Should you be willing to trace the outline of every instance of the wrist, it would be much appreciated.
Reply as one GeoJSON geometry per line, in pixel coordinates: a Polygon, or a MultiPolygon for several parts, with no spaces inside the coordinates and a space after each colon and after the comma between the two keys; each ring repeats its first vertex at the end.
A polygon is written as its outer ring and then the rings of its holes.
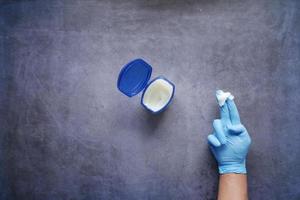
{"type": "Polygon", "coordinates": [[[219,165],[218,167],[220,175],[221,174],[235,173],[238,174],[246,174],[247,172],[246,168],[246,164],[245,161],[241,163],[238,163],[227,164],[219,165]]]}

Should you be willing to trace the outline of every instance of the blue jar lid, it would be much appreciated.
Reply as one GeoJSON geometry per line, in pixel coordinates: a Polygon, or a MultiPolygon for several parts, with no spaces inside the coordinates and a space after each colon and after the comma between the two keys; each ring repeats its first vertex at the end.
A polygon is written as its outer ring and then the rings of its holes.
{"type": "Polygon", "coordinates": [[[135,96],[136,95],[145,88],[151,76],[152,71],[152,67],[142,59],[135,59],[124,66],[120,72],[118,79],[117,86],[120,91],[129,97],[135,96]]]}

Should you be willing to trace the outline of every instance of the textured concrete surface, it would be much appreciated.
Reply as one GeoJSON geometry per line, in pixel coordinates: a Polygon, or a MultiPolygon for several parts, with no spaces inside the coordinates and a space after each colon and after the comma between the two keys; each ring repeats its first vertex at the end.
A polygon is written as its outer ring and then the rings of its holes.
{"type": "Polygon", "coordinates": [[[300,2],[296,0],[247,0],[240,1],[214,0],[190,1],[172,0],[115,0],[15,1],[3,0],[0,5],[0,129],[0,177],[1,199],[35,200],[98,199],[108,200],[161,199],[216,199],[217,177],[216,164],[207,147],[206,137],[212,130],[212,120],[218,117],[218,110],[213,91],[219,88],[231,91],[236,97],[242,120],[248,129],[253,141],[248,158],[249,186],[250,198],[255,200],[278,199],[300,200],[300,122],[300,89],[300,2]],[[169,109],[159,116],[150,116],[139,104],[141,94],[130,99],[118,92],[116,82],[120,67],[132,59],[140,56],[151,63],[154,69],[153,76],[164,75],[176,84],[175,100],[169,109]]]}

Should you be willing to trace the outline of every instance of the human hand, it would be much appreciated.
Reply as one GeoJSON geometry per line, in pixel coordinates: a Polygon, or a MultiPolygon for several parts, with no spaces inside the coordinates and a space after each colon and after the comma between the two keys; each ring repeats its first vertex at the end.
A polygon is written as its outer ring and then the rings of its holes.
{"type": "MultiPolygon", "coordinates": [[[[241,124],[239,114],[236,106],[233,100],[233,96],[227,96],[225,103],[220,105],[220,111],[221,119],[214,120],[213,124],[214,132],[208,136],[208,140],[210,148],[216,159],[218,163],[219,172],[220,174],[233,173],[241,173],[246,174],[246,157],[251,141],[251,139],[245,127],[241,124]]],[[[217,91],[217,97],[221,93],[224,91],[217,91]]]]}

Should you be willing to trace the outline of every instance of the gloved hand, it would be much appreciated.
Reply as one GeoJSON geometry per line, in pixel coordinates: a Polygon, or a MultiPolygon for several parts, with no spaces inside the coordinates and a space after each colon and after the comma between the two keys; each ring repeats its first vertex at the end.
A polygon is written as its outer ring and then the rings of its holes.
{"type": "MultiPolygon", "coordinates": [[[[213,125],[214,130],[213,134],[209,135],[208,138],[209,145],[212,152],[218,163],[219,172],[220,174],[233,173],[246,173],[246,157],[251,141],[251,139],[245,127],[241,124],[239,114],[236,106],[233,100],[233,95],[232,98],[227,98],[224,104],[220,107],[221,119],[214,120],[213,125]]],[[[216,94],[218,95],[219,90],[216,94]]]]}

